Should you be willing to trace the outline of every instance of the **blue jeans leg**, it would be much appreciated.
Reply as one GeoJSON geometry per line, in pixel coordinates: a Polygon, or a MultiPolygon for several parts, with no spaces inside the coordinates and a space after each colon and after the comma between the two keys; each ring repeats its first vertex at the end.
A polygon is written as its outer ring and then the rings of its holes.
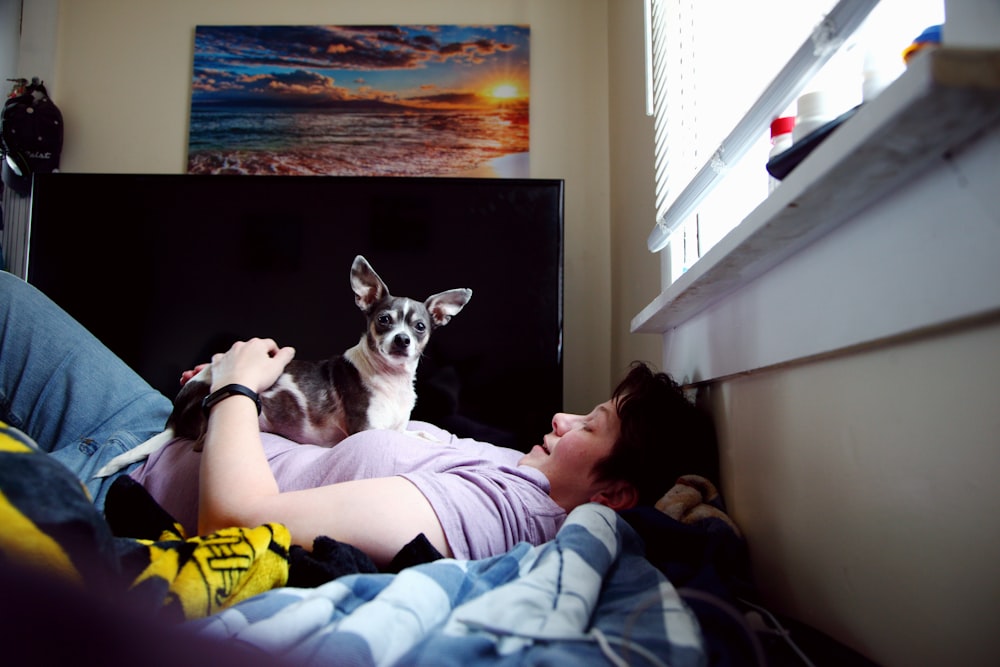
{"type": "MultiPolygon", "coordinates": [[[[100,480],[93,479],[93,473],[115,456],[133,447],[162,430],[172,403],[153,388],[76,321],[38,290],[9,273],[0,272],[0,419],[28,434],[46,451],[70,468],[88,488],[98,508],[102,508],[107,490],[115,476],[100,480]]],[[[140,464],[134,464],[118,474],[128,473],[140,464]]]]}

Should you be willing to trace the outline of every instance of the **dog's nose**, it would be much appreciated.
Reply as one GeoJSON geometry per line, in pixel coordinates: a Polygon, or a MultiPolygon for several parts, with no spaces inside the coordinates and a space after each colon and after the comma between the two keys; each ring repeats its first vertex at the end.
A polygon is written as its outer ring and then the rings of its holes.
{"type": "Polygon", "coordinates": [[[403,333],[398,333],[394,340],[396,345],[403,347],[408,347],[410,344],[410,338],[407,334],[403,333]]]}

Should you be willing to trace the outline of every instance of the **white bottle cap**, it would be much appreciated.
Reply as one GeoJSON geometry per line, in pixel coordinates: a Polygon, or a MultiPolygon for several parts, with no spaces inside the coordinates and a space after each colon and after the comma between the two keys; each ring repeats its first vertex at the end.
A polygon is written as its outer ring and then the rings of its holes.
{"type": "Polygon", "coordinates": [[[793,132],[793,140],[797,141],[832,120],[836,117],[832,96],[822,89],[806,93],[800,96],[797,101],[797,113],[795,125],[793,132]]]}

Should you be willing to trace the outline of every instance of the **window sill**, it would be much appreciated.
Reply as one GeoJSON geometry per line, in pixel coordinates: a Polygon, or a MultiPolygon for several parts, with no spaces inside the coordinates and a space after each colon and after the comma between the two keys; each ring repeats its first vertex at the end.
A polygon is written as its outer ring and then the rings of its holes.
{"type": "Polygon", "coordinates": [[[870,206],[1000,120],[1000,51],[941,48],[920,53],[899,79],[845,123],[799,165],[765,201],[684,274],[632,319],[632,333],[663,333],[673,329],[761,275],[870,206]]]}

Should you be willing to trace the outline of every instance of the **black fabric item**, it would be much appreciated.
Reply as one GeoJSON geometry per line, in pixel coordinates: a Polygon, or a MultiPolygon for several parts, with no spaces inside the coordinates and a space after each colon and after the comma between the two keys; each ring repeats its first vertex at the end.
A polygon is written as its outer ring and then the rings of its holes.
{"type": "Polygon", "coordinates": [[[293,545],[290,550],[289,576],[287,585],[291,587],[316,587],[342,576],[350,574],[374,573],[379,572],[370,558],[363,552],[355,547],[320,535],[313,541],[313,550],[309,551],[298,545],[293,545]]]}
{"type": "MultiPolygon", "coordinates": [[[[317,587],[339,577],[352,574],[375,573],[379,571],[369,556],[356,547],[325,536],[320,536],[314,540],[312,552],[296,545],[291,548],[288,587],[317,587]]],[[[401,549],[384,572],[395,574],[406,568],[443,558],[442,554],[432,546],[422,532],[401,549]]]]}
{"type": "Polygon", "coordinates": [[[30,194],[33,173],[50,173],[58,170],[63,142],[63,120],[61,112],[50,98],[42,82],[36,78],[19,93],[7,99],[0,115],[0,147],[3,153],[2,179],[5,184],[20,194],[26,196],[30,194]]]}
{"type": "Polygon", "coordinates": [[[171,515],[163,509],[140,483],[126,475],[120,475],[110,486],[105,502],[105,518],[114,536],[140,539],[157,540],[165,530],[178,531],[180,528],[171,515]]]}
{"type": "Polygon", "coordinates": [[[640,506],[620,513],[645,541],[647,558],[677,587],[691,587],[722,598],[733,603],[736,596],[749,597],[754,594],[749,557],[745,541],[720,519],[705,519],[693,525],[682,524],[652,507],[640,506]]]}
{"type": "Polygon", "coordinates": [[[429,541],[424,534],[420,533],[416,538],[402,548],[392,560],[386,571],[392,573],[397,573],[404,569],[412,566],[435,561],[444,557],[429,541]]]}
{"type": "Polygon", "coordinates": [[[684,524],[649,506],[639,506],[619,513],[639,534],[645,542],[647,559],[670,580],[698,618],[706,644],[709,665],[713,667],[735,667],[757,664],[754,640],[742,619],[739,598],[757,599],[751,576],[749,555],[744,541],[722,519],[706,519],[691,525],[684,524]]]}
{"type": "Polygon", "coordinates": [[[672,583],[697,617],[704,639],[709,667],[743,667],[749,665],[767,665],[771,667],[802,667],[803,661],[789,640],[818,667],[878,667],[865,657],[815,629],[786,617],[771,613],[782,626],[777,628],[762,614],[763,625],[757,628],[748,622],[748,614],[759,613],[754,607],[765,608],[752,577],[750,558],[745,541],[722,519],[708,518],[689,524],[681,523],[652,507],[640,506],[620,513],[641,536],[646,546],[646,556],[672,583]]]}

